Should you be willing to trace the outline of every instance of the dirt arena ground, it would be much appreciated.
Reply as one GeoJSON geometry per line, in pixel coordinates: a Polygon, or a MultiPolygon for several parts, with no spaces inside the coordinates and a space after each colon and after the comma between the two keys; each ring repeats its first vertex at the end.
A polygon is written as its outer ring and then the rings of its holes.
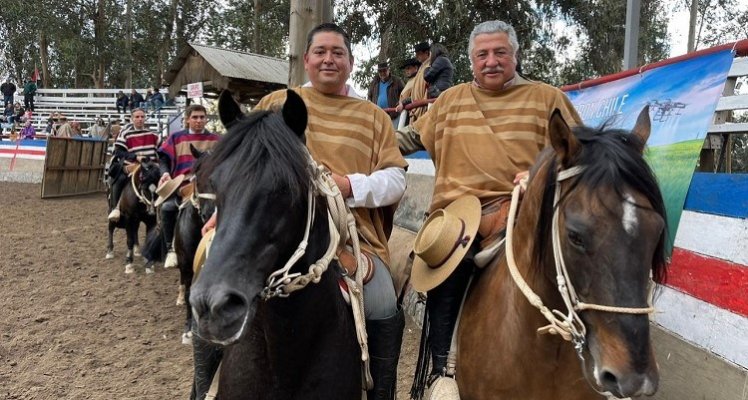
{"type": "MultiPolygon", "coordinates": [[[[192,371],[191,348],[180,343],[183,310],[175,305],[178,271],[158,268],[156,274],[145,275],[141,267],[136,274],[124,275],[124,231],[118,231],[115,237],[116,259],[104,260],[106,238],[105,199],[103,194],[63,199],[40,200],[40,185],[0,182],[0,214],[3,220],[0,241],[0,399],[119,399],[188,399],[192,371]]],[[[399,372],[398,399],[407,399],[417,356],[419,330],[408,320],[399,372]]]]}

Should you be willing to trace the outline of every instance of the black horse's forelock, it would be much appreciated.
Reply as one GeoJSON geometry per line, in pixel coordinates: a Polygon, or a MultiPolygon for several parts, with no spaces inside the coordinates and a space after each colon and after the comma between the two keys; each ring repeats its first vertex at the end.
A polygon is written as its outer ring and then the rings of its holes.
{"type": "MultiPolygon", "coordinates": [[[[623,199],[622,187],[627,186],[639,192],[646,197],[652,206],[653,211],[660,215],[667,224],[666,212],[663,198],[655,175],[640,152],[645,146],[638,137],[625,130],[615,129],[608,129],[604,126],[597,128],[578,126],[573,129],[574,134],[582,145],[581,150],[572,162],[585,167],[582,173],[572,179],[572,183],[566,194],[577,187],[587,188],[591,194],[603,188],[613,188],[619,196],[623,199]]],[[[536,264],[541,266],[551,250],[551,232],[553,209],[553,199],[557,175],[557,163],[555,158],[548,161],[549,172],[546,179],[541,212],[535,234],[535,250],[536,264]]],[[[664,282],[666,275],[666,267],[665,244],[668,236],[668,229],[666,225],[658,240],[652,262],[652,270],[655,281],[664,282]]],[[[556,155],[551,150],[548,155],[556,155]]],[[[564,203],[561,198],[559,204],[564,203]]]]}
{"type": "Polygon", "coordinates": [[[280,112],[262,111],[253,111],[232,125],[228,132],[219,142],[210,156],[210,161],[205,169],[207,173],[212,175],[217,190],[233,191],[241,195],[249,193],[258,185],[267,185],[274,192],[281,191],[289,196],[292,203],[305,199],[311,182],[311,173],[303,141],[285,124],[280,112]],[[213,173],[218,166],[228,162],[220,177],[213,173]],[[272,177],[272,182],[258,182],[264,176],[272,177]],[[268,169],[272,174],[263,174],[268,169]]]}

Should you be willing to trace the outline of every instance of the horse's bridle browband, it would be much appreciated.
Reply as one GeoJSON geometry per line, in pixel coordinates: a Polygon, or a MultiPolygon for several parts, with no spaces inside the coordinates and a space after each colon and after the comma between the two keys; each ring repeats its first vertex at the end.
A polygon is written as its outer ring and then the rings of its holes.
{"type": "Polygon", "coordinates": [[[558,221],[560,194],[560,182],[580,174],[584,170],[585,166],[575,166],[564,170],[560,170],[557,175],[553,206],[552,232],[553,252],[555,261],[557,286],[568,312],[565,314],[558,310],[551,310],[547,308],[537,294],[529,287],[517,268],[513,252],[513,231],[521,189],[526,186],[528,178],[524,178],[513,190],[508,222],[507,226],[506,245],[507,264],[511,275],[518,287],[532,305],[538,309],[550,323],[538,329],[539,333],[559,334],[564,339],[573,343],[579,357],[584,361],[582,354],[586,341],[586,327],[577,312],[587,310],[594,310],[607,312],[631,314],[647,314],[655,312],[653,307],[638,308],[620,307],[585,303],[580,301],[569,278],[568,272],[563,257],[559,232],[558,221]]]}

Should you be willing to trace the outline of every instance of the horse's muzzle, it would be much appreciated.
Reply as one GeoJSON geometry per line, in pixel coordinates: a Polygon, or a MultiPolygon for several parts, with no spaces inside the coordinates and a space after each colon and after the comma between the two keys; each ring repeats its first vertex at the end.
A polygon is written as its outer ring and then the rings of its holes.
{"type": "Polygon", "coordinates": [[[192,291],[190,301],[196,324],[196,334],[202,338],[217,344],[226,345],[232,344],[241,338],[249,316],[249,302],[243,294],[225,287],[215,287],[208,292],[204,291],[192,291]]]}

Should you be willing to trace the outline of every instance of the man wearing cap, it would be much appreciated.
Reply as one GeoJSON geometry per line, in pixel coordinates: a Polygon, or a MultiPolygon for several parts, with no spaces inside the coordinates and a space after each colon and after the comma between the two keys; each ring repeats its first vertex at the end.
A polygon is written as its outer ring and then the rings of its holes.
{"type": "MultiPolygon", "coordinates": [[[[186,108],[185,113],[188,129],[172,133],[162,144],[158,150],[159,163],[162,174],[158,187],[163,188],[165,184],[173,178],[190,173],[195,160],[191,150],[191,146],[199,151],[204,152],[213,148],[220,136],[205,130],[207,119],[206,110],[202,105],[194,104],[186,108]]],[[[164,239],[167,249],[167,255],[164,264],[165,268],[177,267],[177,258],[173,248],[173,239],[180,197],[176,194],[169,194],[166,199],[161,198],[161,225],[164,239]]]]}
{"type": "MultiPolygon", "coordinates": [[[[380,400],[395,399],[397,377],[396,373],[404,326],[404,315],[397,303],[397,296],[389,269],[390,255],[387,242],[391,230],[394,211],[405,190],[405,169],[407,165],[396,146],[391,119],[382,109],[367,101],[352,97],[346,83],[354,66],[349,35],[335,24],[324,23],[309,31],[304,58],[304,66],[312,85],[293,89],[304,99],[308,112],[308,123],[306,131],[306,145],[315,160],[329,168],[355,219],[362,251],[374,266],[373,273],[363,289],[371,369],[374,385],[367,398],[380,400]]],[[[257,104],[258,109],[276,108],[284,103],[287,94],[285,90],[269,94],[257,104]]],[[[351,253],[342,248],[339,257],[343,266],[352,274],[356,266],[346,262],[351,253]]]]}
{"type": "MultiPolygon", "coordinates": [[[[396,107],[398,103],[400,94],[404,86],[403,81],[399,78],[391,75],[389,66],[387,62],[378,63],[378,72],[370,85],[367,96],[368,100],[376,104],[383,109],[396,107]]],[[[398,113],[393,111],[388,113],[391,119],[397,118],[398,113]]]]}
{"type": "Polygon", "coordinates": [[[548,120],[557,108],[569,124],[576,125],[582,121],[563,92],[546,84],[527,80],[516,73],[518,42],[514,27],[501,21],[489,21],[477,25],[470,35],[468,52],[475,81],[452,87],[443,92],[425,115],[413,124],[397,132],[400,149],[405,154],[426,148],[435,164],[435,182],[430,212],[434,213],[468,194],[479,198],[482,209],[476,240],[459,265],[446,265],[454,269],[436,279],[422,279],[435,274],[426,269],[441,269],[417,246],[413,247],[420,261],[414,263],[410,282],[417,291],[428,292],[427,309],[429,320],[429,343],[433,366],[429,383],[444,372],[453,330],[458,314],[461,300],[471,274],[478,264],[486,265],[491,259],[485,252],[495,249],[506,225],[510,194],[518,177],[530,168],[539,152],[548,144],[548,120]]]}
{"type": "MultiPolygon", "coordinates": [[[[426,42],[421,42],[414,46],[415,56],[416,60],[421,64],[415,76],[411,79],[414,81],[410,97],[412,101],[424,100],[428,98],[426,83],[424,76],[425,71],[430,65],[430,45],[426,42]]],[[[419,118],[427,111],[428,107],[416,107],[409,111],[409,117],[411,124],[419,118]]],[[[397,109],[400,111],[402,106],[397,109]]]]}
{"type": "Polygon", "coordinates": [[[126,126],[119,136],[115,139],[114,150],[109,172],[112,179],[110,202],[113,208],[108,217],[109,221],[117,222],[120,217],[119,199],[127,181],[127,175],[125,171],[125,165],[135,163],[147,158],[157,159],[157,150],[160,138],[158,134],[147,128],[145,124],[146,117],[145,112],[142,108],[135,108],[131,113],[131,124],[126,126]]]}
{"type": "MultiPolygon", "coordinates": [[[[400,95],[399,103],[396,112],[400,113],[402,111],[402,107],[412,102],[412,91],[415,80],[414,78],[418,71],[421,64],[416,58],[411,58],[402,63],[399,69],[403,70],[404,76],[408,79],[400,95]]],[[[409,118],[406,118],[405,125],[409,124],[409,118]]]]}

